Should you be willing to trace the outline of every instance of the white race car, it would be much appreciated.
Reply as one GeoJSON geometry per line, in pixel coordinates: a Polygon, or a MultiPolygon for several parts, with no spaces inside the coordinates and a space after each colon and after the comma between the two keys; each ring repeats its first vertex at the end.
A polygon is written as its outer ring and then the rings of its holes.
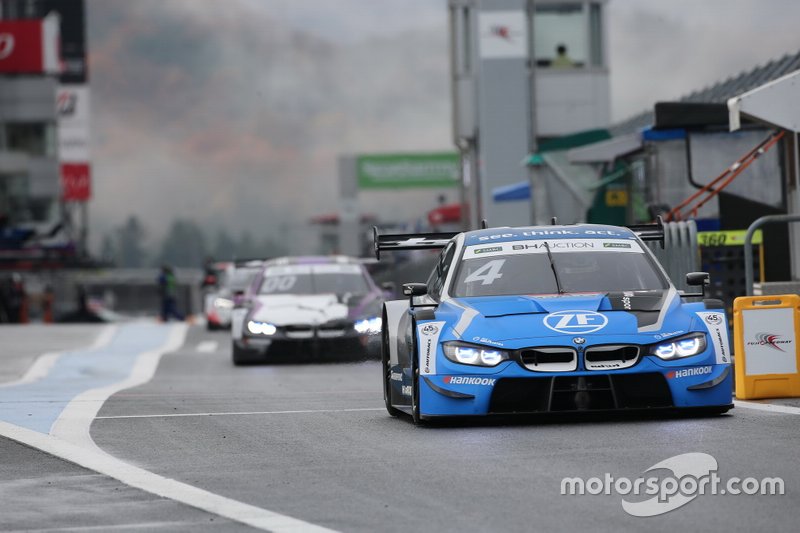
{"type": "Polygon", "coordinates": [[[229,264],[219,277],[216,289],[205,293],[204,298],[204,310],[208,330],[221,329],[230,329],[233,309],[237,302],[242,299],[249,285],[261,270],[264,262],[259,260],[252,260],[244,262],[229,264]]]}
{"type": "Polygon", "coordinates": [[[341,358],[354,359],[379,356],[381,323],[380,310],[386,295],[375,283],[361,262],[353,258],[312,256],[308,257],[284,258],[269,261],[250,286],[241,304],[234,308],[232,323],[232,352],[234,364],[243,364],[306,356],[317,358],[341,358]]]}

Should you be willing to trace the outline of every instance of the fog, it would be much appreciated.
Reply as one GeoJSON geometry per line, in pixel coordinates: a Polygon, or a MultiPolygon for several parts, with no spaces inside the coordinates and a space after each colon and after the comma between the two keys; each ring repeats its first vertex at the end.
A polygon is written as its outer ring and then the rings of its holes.
{"type": "MultiPolygon", "coordinates": [[[[446,1],[442,0],[227,0],[223,2],[207,0],[88,0],[94,186],[92,239],[96,246],[103,234],[133,214],[141,218],[152,238],[159,238],[174,217],[192,218],[212,231],[223,226],[236,233],[249,226],[256,234],[281,238],[289,228],[301,228],[312,215],[337,211],[336,157],[342,153],[451,149],[446,1]]],[[[646,109],[658,100],[673,99],[800,48],[795,22],[800,19],[800,1],[690,0],[610,0],[608,41],[614,121],[646,109]]]]}

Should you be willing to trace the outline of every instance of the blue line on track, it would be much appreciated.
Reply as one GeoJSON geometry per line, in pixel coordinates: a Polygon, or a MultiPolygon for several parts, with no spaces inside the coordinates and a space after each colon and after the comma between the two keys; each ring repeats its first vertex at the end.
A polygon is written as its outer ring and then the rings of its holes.
{"type": "Polygon", "coordinates": [[[58,359],[46,377],[36,382],[0,388],[0,420],[45,434],[49,433],[53,424],[70,401],[83,392],[117,383],[128,377],[139,354],[156,349],[165,343],[170,332],[170,326],[159,324],[135,323],[119,326],[108,345],[95,349],[77,350],[66,352],[58,359]]]}

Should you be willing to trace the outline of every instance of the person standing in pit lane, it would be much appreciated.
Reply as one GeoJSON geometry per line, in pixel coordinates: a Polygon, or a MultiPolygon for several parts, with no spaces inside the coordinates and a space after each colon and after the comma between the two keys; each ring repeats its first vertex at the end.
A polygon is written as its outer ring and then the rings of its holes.
{"type": "Polygon", "coordinates": [[[160,316],[162,321],[168,322],[172,317],[179,321],[184,321],[184,316],[178,311],[176,298],[177,292],[177,284],[175,275],[171,265],[162,265],[160,274],[158,278],[158,285],[161,304],[160,316]]]}

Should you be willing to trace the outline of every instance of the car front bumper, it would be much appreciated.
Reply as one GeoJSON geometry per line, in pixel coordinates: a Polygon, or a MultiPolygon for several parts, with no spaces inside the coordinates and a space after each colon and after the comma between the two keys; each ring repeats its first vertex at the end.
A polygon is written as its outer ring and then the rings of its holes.
{"type": "Polygon", "coordinates": [[[224,311],[214,310],[206,313],[206,317],[207,323],[213,326],[221,328],[231,328],[231,315],[230,311],[224,311]]]}
{"type": "MultiPolygon", "coordinates": [[[[563,412],[610,411],[671,408],[671,409],[731,406],[733,377],[730,364],[707,364],[663,367],[647,357],[634,366],[620,371],[531,372],[512,362],[496,373],[452,374],[422,375],[419,380],[419,403],[421,416],[450,416],[563,412]]],[[[403,384],[396,381],[398,388],[403,384]]]]}
{"type": "Polygon", "coordinates": [[[272,338],[244,336],[239,340],[233,340],[237,348],[265,358],[278,358],[299,359],[305,357],[317,359],[362,359],[378,357],[380,353],[380,335],[345,334],[337,337],[312,336],[304,338],[290,338],[283,336],[272,338]]]}

